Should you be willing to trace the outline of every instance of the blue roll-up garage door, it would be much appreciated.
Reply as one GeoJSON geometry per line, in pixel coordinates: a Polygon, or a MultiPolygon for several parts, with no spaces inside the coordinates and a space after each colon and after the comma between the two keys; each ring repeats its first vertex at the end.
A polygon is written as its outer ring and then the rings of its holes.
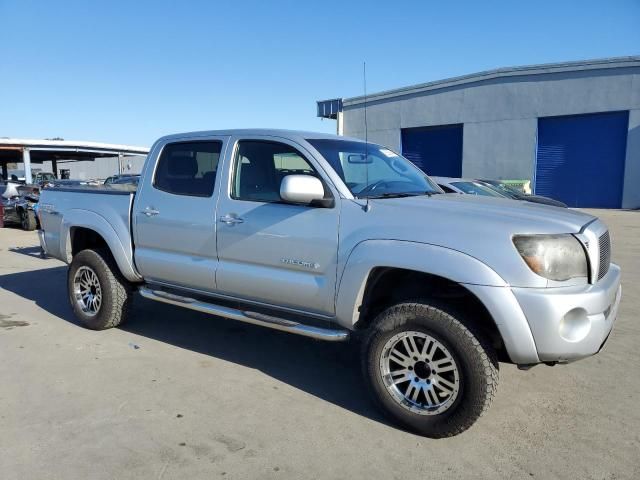
{"type": "Polygon", "coordinates": [[[584,115],[540,118],[538,122],[538,140],[535,185],[535,193],[557,199],[572,207],[621,208],[628,123],[628,112],[612,112],[584,115]]]}
{"type": "Polygon", "coordinates": [[[463,125],[451,125],[402,129],[401,133],[402,143],[402,154],[427,173],[434,176],[460,177],[462,170],[462,151],[463,125]]]}

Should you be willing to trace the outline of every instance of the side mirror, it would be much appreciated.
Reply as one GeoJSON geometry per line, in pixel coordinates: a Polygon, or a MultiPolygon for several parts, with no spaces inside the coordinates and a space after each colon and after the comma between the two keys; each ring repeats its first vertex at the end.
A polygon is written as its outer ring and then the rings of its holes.
{"type": "Polygon", "coordinates": [[[324,198],[325,193],[323,183],[317,178],[310,175],[287,175],[282,180],[280,188],[280,197],[286,202],[301,204],[316,204],[319,206],[324,206],[325,199],[324,198]]]}

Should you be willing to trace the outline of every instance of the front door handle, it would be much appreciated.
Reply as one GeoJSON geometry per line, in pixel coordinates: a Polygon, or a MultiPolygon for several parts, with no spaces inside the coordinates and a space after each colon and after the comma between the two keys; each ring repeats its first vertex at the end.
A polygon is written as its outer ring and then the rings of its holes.
{"type": "Polygon", "coordinates": [[[244,220],[243,219],[231,214],[227,214],[227,215],[220,217],[219,221],[226,224],[231,226],[236,224],[240,224],[244,222],[244,220]]]}
{"type": "Polygon", "coordinates": [[[157,215],[160,213],[159,211],[150,207],[146,207],[145,209],[140,212],[141,213],[149,217],[157,215]]]}

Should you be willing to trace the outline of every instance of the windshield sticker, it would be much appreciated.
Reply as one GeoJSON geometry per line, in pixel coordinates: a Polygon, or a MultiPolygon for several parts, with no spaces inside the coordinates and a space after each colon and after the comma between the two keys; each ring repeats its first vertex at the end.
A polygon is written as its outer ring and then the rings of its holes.
{"type": "Polygon", "coordinates": [[[383,148],[379,150],[381,151],[380,152],[384,154],[385,156],[390,158],[397,157],[397,154],[387,149],[383,148]]]}

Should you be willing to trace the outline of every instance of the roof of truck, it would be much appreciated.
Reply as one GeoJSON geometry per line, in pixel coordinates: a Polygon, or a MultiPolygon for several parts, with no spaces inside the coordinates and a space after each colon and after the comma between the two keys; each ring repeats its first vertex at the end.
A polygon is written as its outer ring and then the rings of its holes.
{"type": "Polygon", "coordinates": [[[298,130],[258,128],[249,128],[247,129],[237,129],[215,130],[187,132],[168,135],[161,138],[161,140],[170,139],[174,139],[184,137],[211,136],[220,135],[218,136],[255,135],[281,137],[294,139],[332,139],[349,140],[362,142],[362,139],[340,136],[333,134],[318,132],[314,132],[298,130]]]}

